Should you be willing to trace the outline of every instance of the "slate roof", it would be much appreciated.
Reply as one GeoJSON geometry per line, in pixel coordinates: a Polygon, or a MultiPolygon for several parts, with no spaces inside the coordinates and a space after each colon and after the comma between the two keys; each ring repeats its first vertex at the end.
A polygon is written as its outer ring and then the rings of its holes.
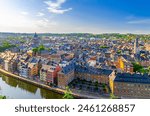
{"type": "Polygon", "coordinates": [[[85,66],[77,65],[75,67],[75,71],[77,72],[84,73],[93,74],[102,75],[106,75],[108,76],[114,71],[105,69],[100,69],[92,67],[85,66]]]}
{"type": "Polygon", "coordinates": [[[123,74],[119,73],[116,75],[116,77],[114,81],[117,82],[121,82],[134,83],[139,83],[150,84],[150,75],[146,74],[142,75],[143,74],[136,74],[122,73],[123,74]]]}

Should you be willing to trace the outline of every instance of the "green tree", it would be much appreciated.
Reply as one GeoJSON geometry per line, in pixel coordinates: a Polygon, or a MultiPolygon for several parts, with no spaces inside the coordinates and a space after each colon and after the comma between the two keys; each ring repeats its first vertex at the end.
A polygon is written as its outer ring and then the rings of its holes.
{"type": "Polygon", "coordinates": [[[97,88],[99,84],[97,80],[94,84],[97,88]]]}
{"type": "Polygon", "coordinates": [[[119,50],[118,49],[117,54],[121,54],[121,50],[119,50]]]}
{"type": "Polygon", "coordinates": [[[72,93],[69,87],[67,85],[66,90],[66,91],[63,97],[63,99],[73,99],[72,93]]]}
{"type": "Polygon", "coordinates": [[[51,48],[47,48],[48,51],[51,51],[51,48]]]}
{"type": "Polygon", "coordinates": [[[35,55],[38,53],[38,48],[33,48],[32,50],[35,55]]]}
{"type": "Polygon", "coordinates": [[[103,90],[107,93],[109,93],[109,90],[106,84],[102,84],[103,90]]]}
{"type": "Polygon", "coordinates": [[[7,49],[11,48],[16,47],[16,45],[12,45],[12,44],[6,41],[5,40],[2,44],[2,46],[0,46],[0,52],[5,51],[7,49]]]}
{"type": "Polygon", "coordinates": [[[105,46],[101,46],[99,47],[104,49],[105,48],[110,48],[108,46],[104,45],[105,46]]]}
{"type": "Polygon", "coordinates": [[[140,72],[140,70],[143,70],[143,66],[142,66],[138,63],[132,63],[133,65],[134,72],[140,72]]]}
{"type": "Polygon", "coordinates": [[[0,99],[6,99],[6,96],[1,96],[0,94],[0,99]]]}
{"type": "Polygon", "coordinates": [[[149,70],[147,69],[142,68],[139,72],[144,74],[149,72],[149,70]]]}
{"type": "Polygon", "coordinates": [[[39,52],[45,50],[45,49],[44,45],[40,45],[38,48],[38,50],[39,52]]]}
{"type": "Polygon", "coordinates": [[[33,48],[32,51],[34,52],[38,52],[38,48],[33,48]]]}
{"type": "Polygon", "coordinates": [[[133,64],[134,72],[137,72],[145,74],[145,73],[149,73],[150,69],[149,70],[150,67],[146,68],[148,69],[143,69],[145,68],[138,63],[131,63],[133,64]]]}
{"type": "Polygon", "coordinates": [[[40,46],[32,49],[32,50],[35,54],[38,53],[39,53],[43,50],[45,50],[45,49],[44,45],[40,45],[40,46]]]}

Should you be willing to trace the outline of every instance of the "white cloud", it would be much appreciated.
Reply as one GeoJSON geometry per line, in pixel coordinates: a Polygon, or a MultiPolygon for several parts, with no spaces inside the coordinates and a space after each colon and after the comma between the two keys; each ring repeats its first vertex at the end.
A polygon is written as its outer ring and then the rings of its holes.
{"type": "Polygon", "coordinates": [[[69,11],[73,9],[72,8],[62,9],[62,4],[63,4],[67,1],[65,0],[56,0],[55,2],[51,0],[43,2],[48,5],[48,9],[50,13],[59,14],[64,14],[64,13],[69,11]]]}
{"type": "MultiPolygon", "coordinates": [[[[57,22],[51,18],[50,17],[46,18],[38,17],[31,17],[30,15],[26,15],[26,13],[23,13],[19,11],[9,8],[3,7],[0,7],[0,32],[36,32],[34,31],[39,32],[50,32],[55,29],[57,30],[55,31],[59,30],[60,27],[59,27],[57,22]]],[[[1,6],[1,3],[0,5],[1,6]]]]}
{"type": "MultiPolygon", "coordinates": [[[[42,17],[42,16],[44,13],[42,15],[43,9],[42,12],[37,13],[35,17],[32,12],[27,12],[23,10],[20,10],[20,11],[14,8],[13,5],[8,6],[10,7],[5,7],[9,5],[4,5],[5,2],[4,2],[0,0],[0,27],[0,32],[36,32],[48,32],[52,30],[53,29],[58,26],[56,21],[54,20],[53,20],[49,15],[47,19],[42,17]],[[36,16],[39,15],[39,17],[36,16]],[[32,17],[31,15],[32,13],[32,17]]],[[[59,29],[58,27],[57,29],[59,29]]]]}
{"type": "Polygon", "coordinates": [[[150,24],[150,19],[144,19],[140,20],[134,20],[128,21],[128,24],[150,24]]]}
{"type": "Polygon", "coordinates": [[[59,14],[63,14],[68,11],[72,10],[72,8],[64,9],[65,10],[60,10],[52,8],[48,8],[51,13],[59,14]]]}
{"type": "Polygon", "coordinates": [[[35,24],[37,27],[41,27],[48,28],[52,26],[56,26],[57,24],[57,23],[53,21],[49,21],[49,19],[45,18],[35,21],[35,24]]]}
{"type": "Polygon", "coordinates": [[[45,15],[44,13],[40,12],[39,13],[38,11],[37,16],[41,17],[45,15]]]}
{"type": "Polygon", "coordinates": [[[20,13],[23,15],[28,15],[30,13],[23,11],[20,13]]]}

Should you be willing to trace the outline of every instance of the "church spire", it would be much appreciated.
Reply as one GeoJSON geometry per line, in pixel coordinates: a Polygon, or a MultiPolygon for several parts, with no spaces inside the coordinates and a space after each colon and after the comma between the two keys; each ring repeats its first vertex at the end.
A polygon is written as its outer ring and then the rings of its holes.
{"type": "Polygon", "coordinates": [[[38,36],[36,32],[35,31],[34,38],[38,38],[38,36]]]}

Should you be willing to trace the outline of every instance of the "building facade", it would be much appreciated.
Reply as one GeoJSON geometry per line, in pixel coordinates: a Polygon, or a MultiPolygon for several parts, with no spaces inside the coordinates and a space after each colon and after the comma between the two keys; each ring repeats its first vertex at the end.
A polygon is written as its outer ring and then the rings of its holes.
{"type": "Polygon", "coordinates": [[[94,82],[103,83],[108,85],[109,83],[109,78],[111,75],[113,71],[112,70],[100,69],[95,68],[91,67],[88,67],[84,66],[86,67],[82,66],[78,65],[77,67],[76,65],[75,72],[75,76],[76,78],[80,78],[80,79],[94,82]]]}
{"type": "Polygon", "coordinates": [[[75,64],[73,62],[69,62],[71,63],[65,64],[65,65],[61,67],[61,71],[58,72],[57,82],[59,82],[57,84],[59,88],[65,89],[66,87],[66,85],[67,87],[69,83],[74,80],[75,76],[75,64]]]}
{"type": "Polygon", "coordinates": [[[29,77],[29,71],[28,64],[26,63],[20,62],[18,65],[19,76],[21,76],[27,78],[29,77]]]}
{"type": "Polygon", "coordinates": [[[29,69],[29,77],[31,78],[38,75],[40,73],[38,71],[39,67],[38,69],[38,64],[30,64],[28,65],[29,69]]]}
{"type": "Polygon", "coordinates": [[[69,83],[74,80],[75,76],[74,78],[74,70],[70,70],[68,73],[64,73],[60,71],[58,74],[58,87],[63,89],[67,88],[65,87],[68,86],[69,83]]]}
{"type": "Polygon", "coordinates": [[[116,69],[117,67],[118,72],[133,73],[134,71],[133,64],[132,64],[124,59],[125,58],[120,57],[116,60],[118,61],[115,63],[116,69]]]}
{"type": "Polygon", "coordinates": [[[115,78],[111,78],[110,83],[111,83],[110,86],[111,89],[113,94],[119,97],[124,98],[150,98],[150,75],[146,74],[145,75],[137,74],[121,73],[123,74],[119,73],[118,73],[115,78]]]}

